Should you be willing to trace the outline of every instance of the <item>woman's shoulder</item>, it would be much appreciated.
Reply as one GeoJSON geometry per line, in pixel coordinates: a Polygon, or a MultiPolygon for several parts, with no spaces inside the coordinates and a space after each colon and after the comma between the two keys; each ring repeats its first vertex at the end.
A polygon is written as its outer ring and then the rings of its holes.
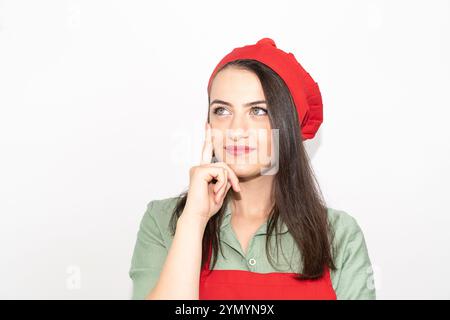
{"type": "Polygon", "coordinates": [[[147,208],[149,209],[150,213],[154,215],[156,219],[157,218],[163,218],[168,214],[172,213],[175,208],[180,197],[176,196],[175,197],[157,198],[151,199],[147,204],[147,208]]]}
{"type": "Polygon", "coordinates": [[[355,217],[344,210],[330,207],[327,207],[328,220],[334,231],[336,240],[340,241],[348,240],[352,238],[356,235],[362,232],[360,225],[358,221],[355,217]]]}
{"type": "Polygon", "coordinates": [[[333,208],[328,208],[328,218],[334,232],[333,241],[334,249],[336,249],[334,257],[334,263],[337,268],[331,272],[333,287],[335,289],[338,299],[376,299],[376,293],[373,281],[373,270],[371,265],[371,261],[363,232],[356,218],[345,211],[333,208]]]}
{"type": "Polygon", "coordinates": [[[143,218],[142,219],[142,224],[156,224],[159,229],[162,233],[167,235],[170,234],[170,221],[174,212],[176,206],[180,197],[178,196],[173,196],[175,197],[157,198],[152,199],[147,203],[147,207],[143,218]]]}

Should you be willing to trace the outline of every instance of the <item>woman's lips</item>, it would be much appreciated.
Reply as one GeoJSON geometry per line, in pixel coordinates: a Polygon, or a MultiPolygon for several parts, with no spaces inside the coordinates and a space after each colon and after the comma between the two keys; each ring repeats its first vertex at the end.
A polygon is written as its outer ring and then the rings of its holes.
{"type": "Polygon", "coordinates": [[[257,148],[255,148],[247,146],[235,146],[231,145],[225,147],[227,153],[231,154],[232,155],[237,155],[246,154],[251,152],[257,148]]]}

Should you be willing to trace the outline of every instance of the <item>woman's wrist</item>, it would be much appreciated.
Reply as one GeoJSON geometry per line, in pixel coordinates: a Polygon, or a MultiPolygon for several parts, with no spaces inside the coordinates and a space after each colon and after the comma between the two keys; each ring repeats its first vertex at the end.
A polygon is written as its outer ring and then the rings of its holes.
{"type": "Polygon", "coordinates": [[[198,214],[189,212],[190,211],[183,211],[177,221],[177,228],[179,225],[188,226],[194,230],[200,231],[203,237],[203,234],[209,219],[203,217],[198,214]]]}

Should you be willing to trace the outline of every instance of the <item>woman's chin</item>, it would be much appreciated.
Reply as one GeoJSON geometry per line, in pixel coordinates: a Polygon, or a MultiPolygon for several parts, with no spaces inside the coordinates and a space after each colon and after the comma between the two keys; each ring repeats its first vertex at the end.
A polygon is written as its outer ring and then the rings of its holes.
{"type": "Polygon", "coordinates": [[[237,163],[229,162],[231,163],[226,163],[234,172],[236,174],[238,178],[247,178],[260,175],[261,171],[264,166],[260,164],[253,164],[237,163]]]}

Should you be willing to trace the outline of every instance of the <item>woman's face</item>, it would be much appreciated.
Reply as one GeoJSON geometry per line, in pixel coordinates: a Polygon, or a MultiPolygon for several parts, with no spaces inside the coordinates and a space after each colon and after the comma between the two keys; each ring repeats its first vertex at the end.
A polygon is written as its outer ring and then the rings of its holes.
{"type": "Polygon", "coordinates": [[[211,85],[209,115],[215,156],[220,162],[224,162],[230,166],[238,177],[243,178],[259,175],[271,164],[272,144],[271,126],[267,110],[269,106],[265,101],[265,96],[259,78],[251,71],[234,67],[228,67],[218,72],[211,85]],[[235,147],[247,147],[250,149],[242,151],[235,147]]]}

